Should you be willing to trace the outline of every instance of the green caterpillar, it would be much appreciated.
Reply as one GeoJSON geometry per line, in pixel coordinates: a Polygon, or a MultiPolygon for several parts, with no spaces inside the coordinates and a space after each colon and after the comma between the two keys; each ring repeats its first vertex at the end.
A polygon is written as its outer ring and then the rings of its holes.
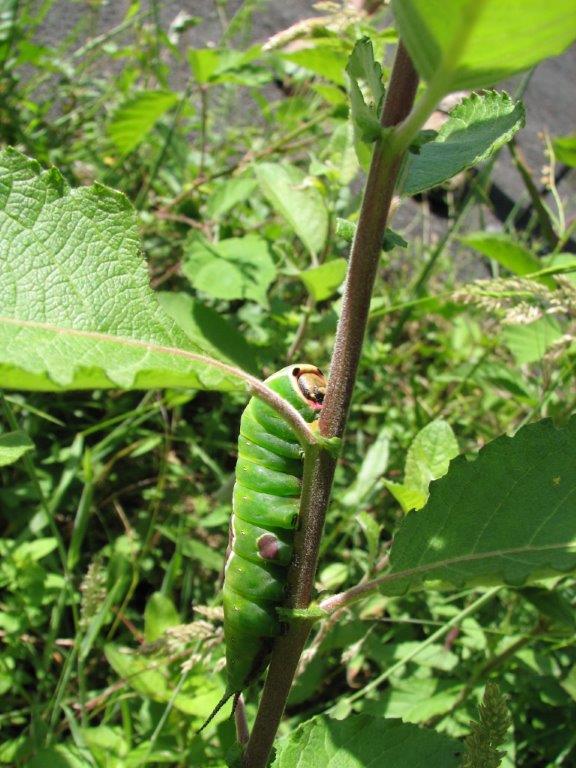
{"type": "MultiPolygon", "coordinates": [[[[249,402],[241,418],[231,523],[229,553],[226,564],[223,595],[227,669],[227,687],[224,696],[202,727],[203,729],[228,699],[238,696],[266,667],[274,638],[281,632],[281,625],[276,609],[283,604],[287,571],[292,559],[292,543],[298,519],[303,468],[302,449],[291,427],[270,407],[254,396],[249,402]]],[[[286,367],[269,377],[265,384],[285,399],[310,423],[317,419],[323,403],[326,381],[320,370],[313,365],[297,364],[286,367]]]]}

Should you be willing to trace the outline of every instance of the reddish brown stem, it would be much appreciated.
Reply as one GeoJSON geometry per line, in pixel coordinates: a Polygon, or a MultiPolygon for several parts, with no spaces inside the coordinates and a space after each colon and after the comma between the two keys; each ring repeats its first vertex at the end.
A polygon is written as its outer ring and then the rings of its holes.
{"type": "MultiPolygon", "coordinates": [[[[375,146],[362,204],[355,240],[352,247],[341,316],[339,322],[326,397],[320,421],[321,434],[328,437],[341,437],[344,432],[366,328],[371,296],[380,258],[382,242],[395,184],[402,157],[388,158],[385,139],[375,146]]],[[[327,451],[312,445],[307,451],[300,515],[301,527],[295,542],[295,560],[289,572],[290,606],[306,608],[311,600],[320,543],[335,470],[335,459],[327,451]]],[[[276,642],[255,723],[244,757],[244,768],[265,768],[284,709],[294,675],[311,626],[310,621],[300,620],[292,623],[289,632],[276,642]]],[[[381,122],[386,127],[398,124],[411,112],[419,78],[404,47],[400,44],[397,51],[381,122]]]]}

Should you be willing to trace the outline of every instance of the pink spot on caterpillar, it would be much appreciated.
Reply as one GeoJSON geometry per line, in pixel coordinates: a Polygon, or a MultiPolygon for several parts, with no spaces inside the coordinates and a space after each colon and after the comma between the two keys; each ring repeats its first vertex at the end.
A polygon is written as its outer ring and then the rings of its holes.
{"type": "Polygon", "coordinates": [[[274,560],[278,557],[279,551],[279,543],[277,537],[270,533],[262,535],[257,541],[258,552],[261,557],[266,560],[274,560]]]}

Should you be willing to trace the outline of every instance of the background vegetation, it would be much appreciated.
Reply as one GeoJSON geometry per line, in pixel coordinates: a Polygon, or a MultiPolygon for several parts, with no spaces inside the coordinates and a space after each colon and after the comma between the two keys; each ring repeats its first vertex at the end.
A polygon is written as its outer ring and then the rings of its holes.
{"type": "MultiPolygon", "coordinates": [[[[358,40],[370,36],[376,60],[388,61],[397,39],[385,9],[371,16],[324,3],[321,16],[260,44],[247,45],[255,13],[266,13],[263,3],[244,1],[234,15],[219,1],[222,30],[218,46],[183,50],[179,36],[204,20],[181,12],[167,29],[159,23],[158,4],[132,3],[119,27],[85,41],[81,26],[55,48],[44,46],[38,30],[53,9],[48,1],[0,3],[0,140],[47,165],[56,165],[73,188],[100,182],[123,192],[135,205],[152,285],[183,331],[217,356],[262,377],[300,358],[326,368],[331,352],[348,252],[369,154],[349,119],[349,80],[343,66],[358,40]]],[[[226,547],[239,417],[246,400],[244,394],[170,389],[146,392],[3,393],[1,403],[4,432],[24,431],[30,441],[0,467],[0,643],[0,764],[37,766],[221,765],[234,740],[233,723],[223,718],[201,738],[193,734],[223,692],[219,586],[226,547]]],[[[388,231],[354,400],[323,542],[317,587],[320,594],[348,588],[382,567],[392,532],[405,511],[425,501],[429,480],[443,475],[451,458],[545,416],[565,425],[575,409],[575,275],[567,273],[551,306],[544,277],[528,286],[518,278],[538,268],[573,263],[571,204],[555,189],[556,174],[574,166],[574,139],[545,136],[542,141],[544,179],[518,161],[532,206],[528,224],[517,230],[518,205],[495,236],[465,225],[489,215],[492,159],[414,203],[398,202],[398,232],[388,231]],[[443,205],[448,225],[439,233],[430,223],[430,205],[443,205]],[[465,274],[491,279],[481,286],[461,278],[465,274]],[[551,189],[552,208],[542,201],[551,189]]],[[[370,597],[313,638],[290,698],[284,733],[319,712],[343,719],[352,711],[431,725],[451,737],[466,737],[487,681],[494,678],[508,698],[514,726],[506,732],[507,766],[570,766],[576,754],[575,582],[569,575],[537,586],[495,590],[473,613],[453,622],[484,593],[469,588],[454,592],[370,597]]],[[[88,2],[81,25],[88,25],[101,4],[88,2]]],[[[257,697],[248,695],[248,714],[252,717],[257,697]]]]}

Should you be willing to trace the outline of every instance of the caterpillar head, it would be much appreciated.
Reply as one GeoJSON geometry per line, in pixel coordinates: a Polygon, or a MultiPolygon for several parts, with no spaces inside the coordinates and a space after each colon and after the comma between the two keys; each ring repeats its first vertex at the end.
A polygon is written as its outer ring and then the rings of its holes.
{"type": "Polygon", "coordinates": [[[290,371],[294,387],[298,393],[305,401],[310,408],[317,411],[321,410],[323,403],[326,390],[326,379],[320,370],[315,366],[307,364],[300,364],[292,367],[290,371]]]}

